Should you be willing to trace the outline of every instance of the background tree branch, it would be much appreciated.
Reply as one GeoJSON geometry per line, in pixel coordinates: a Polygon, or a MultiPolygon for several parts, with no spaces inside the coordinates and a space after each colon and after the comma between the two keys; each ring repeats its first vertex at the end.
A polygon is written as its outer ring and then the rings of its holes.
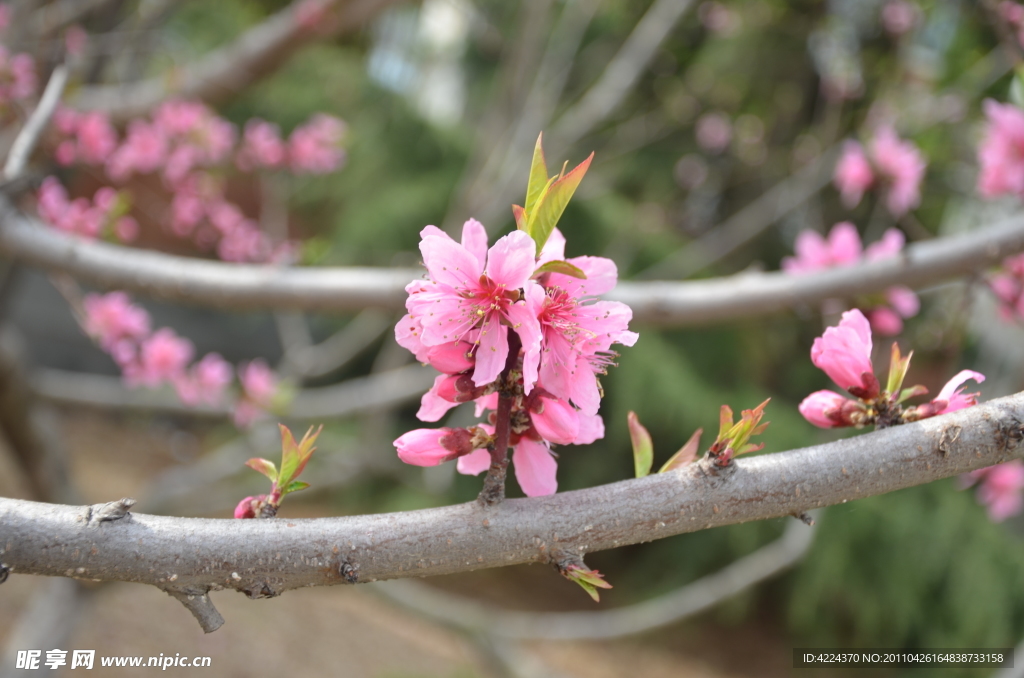
{"type": "Polygon", "coordinates": [[[224,102],[285,63],[291,53],[314,40],[359,29],[396,0],[322,0],[319,5],[327,18],[318,25],[332,30],[319,33],[299,22],[300,8],[304,3],[299,0],[239,36],[236,40],[173,72],[170,77],[160,76],[128,84],[100,85],[83,88],[69,104],[81,110],[103,111],[118,123],[143,115],[166,99],[174,96],[201,99],[213,105],[224,102]]]}
{"type": "MultiPolygon", "coordinates": [[[[379,308],[400,309],[405,305],[405,286],[423,272],[409,269],[361,268],[290,268],[222,263],[147,251],[132,250],[116,245],[64,235],[14,210],[6,199],[0,196],[0,250],[13,258],[52,271],[61,271],[100,288],[122,289],[172,301],[232,309],[258,308],[334,312],[379,308]]],[[[843,298],[883,291],[895,284],[918,288],[966,275],[1000,263],[1005,257],[1024,251],[1024,215],[1019,215],[973,232],[911,244],[897,257],[797,276],[781,272],[740,274],[711,280],[622,282],[605,297],[630,304],[636,322],[670,326],[700,325],[768,314],[815,304],[831,298],[843,298]]]]}

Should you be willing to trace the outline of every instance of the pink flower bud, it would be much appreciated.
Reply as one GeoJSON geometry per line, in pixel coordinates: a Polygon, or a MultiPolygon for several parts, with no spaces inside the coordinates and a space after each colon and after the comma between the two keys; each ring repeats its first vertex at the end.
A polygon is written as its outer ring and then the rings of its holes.
{"type": "Polygon", "coordinates": [[[259,495],[257,496],[248,496],[239,502],[234,511],[234,518],[239,519],[254,519],[257,515],[257,507],[266,500],[266,495],[259,495]]]}
{"type": "Polygon", "coordinates": [[[843,411],[845,404],[852,401],[832,391],[822,390],[811,394],[804,399],[798,407],[799,411],[810,423],[821,428],[833,428],[849,426],[848,422],[844,420],[843,411]]]}
{"type": "Polygon", "coordinates": [[[434,466],[459,457],[472,451],[471,439],[473,435],[466,429],[439,428],[441,429],[418,429],[408,432],[394,441],[400,460],[408,464],[422,466],[434,466]]]}
{"type": "Polygon", "coordinates": [[[822,337],[815,339],[811,352],[812,362],[826,373],[835,383],[858,397],[869,398],[877,396],[879,392],[878,382],[874,376],[871,360],[872,339],[870,325],[861,311],[854,309],[844,313],[838,326],[827,328],[822,337]]]}

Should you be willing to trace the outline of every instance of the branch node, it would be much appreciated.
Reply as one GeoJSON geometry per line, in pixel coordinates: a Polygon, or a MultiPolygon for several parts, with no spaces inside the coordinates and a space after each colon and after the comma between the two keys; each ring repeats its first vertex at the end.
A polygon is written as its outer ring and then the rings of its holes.
{"type": "Polygon", "coordinates": [[[815,522],[814,518],[807,512],[799,512],[791,515],[797,519],[809,526],[814,526],[815,522]]]}
{"type": "Polygon", "coordinates": [[[276,597],[281,594],[270,587],[270,585],[266,582],[257,582],[246,588],[242,589],[250,599],[254,600],[259,599],[276,597]]]}
{"type": "Polygon", "coordinates": [[[205,633],[211,633],[221,627],[224,623],[224,619],[214,605],[207,593],[198,593],[169,589],[163,589],[168,595],[182,603],[194,616],[205,633]]]}
{"type": "Polygon", "coordinates": [[[350,562],[348,558],[344,558],[339,569],[342,576],[348,583],[353,584],[359,583],[359,566],[350,562]]]}
{"type": "Polygon", "coordinates": [[[88,527],[98,527],[101,523],[119,520],[130,516],[129,510],[137,501],[126,497],[121,499],[103,504],[97,504],[86,507],[84,512],[81,517],[88,527]]]}
{"type": "Polygon", "coordinates": [[[943,429],[937,448],[943,455],[944,457],[948,457],[953,445],[959,438],[962,431],[962,427],[958,425],[953,425],[943,429]]]}

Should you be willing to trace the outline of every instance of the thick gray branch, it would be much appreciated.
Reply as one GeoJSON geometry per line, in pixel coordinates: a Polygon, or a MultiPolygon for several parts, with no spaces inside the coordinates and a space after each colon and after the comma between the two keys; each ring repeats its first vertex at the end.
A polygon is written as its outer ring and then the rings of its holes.
{"type": "MultiPolygon", "coordinates": [[[[418,270],[371,268],[290,268],[222,263],[134,249],[130,254],[122,246],[70,237],[17,212],[0,196],[0,251],[14,258],[51,271],[61,271],[101,288],[122,289],[169,300],[230,309],[265,308],[327,312],[341,312],[373,307],[401,310],[406,298],[404,285],[423,274],[418,270]]],[[[917,288],[956,278],[1000,263],[1004,257],[1024,251],[1024,214],[969,233],[909,245],[900,257],[799,276],[781,273],[744,273],[729,277],[697,281],[622,282],[608,297],[630,304],[637,322],[676,326],[709,324],[732,319],[759,316],[819,303],[829,298],[845,298],[881,291],[898,284],[917,288]]]]}
{"type": "MultiPolygon", "coordinates": [[[[104,111],[117,121],[125,121],[133,117],[143,115],[169,97],[196,98],[215,104],[229,99],[282,64],[288,55],[319,36],[297,22],[297,10],[301,2],[295,2],[244,33],[231,43],[174,72],[172,77],[160,76],[127,85],[105,85],[83,88],[71,103],[76,109],[104,111]]],[[[334,34],[352,31],[362,26],[395,0],[324,0],[322,4],[330,17],[328,21],[334,34]]]]}
{"type": "Polygon", "coordinates": [[[255,598],[273,596],[296,587],[455,573],[520,563],[549,561],[553,553],[582,554],[718,526],[782,516],[918,485],[1024,455],[1024,397],[1022,393],[939,417],[818,446],[738,460],[731,468],[716,472],[702,462],[671,472],[540,498],[508,500],[489,509],[474,503],[410,512],[322,519],[226,520],[179,518],[135,514],[89,527],[86,508],[0,498],[0,559],[18,573],[146,583],[194,595],[225,588],[240,590],[255,598]]]}

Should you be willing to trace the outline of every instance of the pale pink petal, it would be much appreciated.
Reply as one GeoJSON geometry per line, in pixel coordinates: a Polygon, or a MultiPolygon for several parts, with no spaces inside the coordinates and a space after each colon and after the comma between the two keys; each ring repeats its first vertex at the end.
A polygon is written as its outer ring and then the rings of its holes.
{"type": "Polygon", "coordinates": [[[915,292],[909,288],[901,286],[891,287],[887,292],[887,297],[889,302],[900,315],[906,318],[915,316],[920,311],[920,302],[915,292]]]}
{"type": "Polygon", "coordinates": [[[507,338],[508,326],[501,324],[497,314],[491,314],[486,321],[480,333],[479,346],[477,353],[477,362],[473,377],[474,384],[478,386],[484,386],[495,381],[505,367],[509,349],[507,338]]]}
{"type": "Polygon", "coordinates": [[[467,475],[477,475],[489,469],[491,462],[490,453],[485,449],[481,448],[465,456],[459,457],[456,468],[459,473],[467,475]]]}
{"type": "Polygon", "coordinates": [[[515,231],[500,238],[488,252],[486,274],[494,282],[511,290],[521,288],[532,275],[535,268],[536,245],[533,239],[523,231],[515,231]]]}
{"type": "Polygon", "coordinates": [[[613,289],[617,282],[617,268],[615,263],[610,259],[602,257],[583,256],[574,258],[568,261],[582,270],[588,276],[583,279],[556,273],[551,273],[547,286],[556,287],[563,289],[573,296],[579,298],[601,295],[613,289]]]}
{"type": "Polygon", "coordinates": [[[831,263],[829,248],[824,239],[820,234],[812,230],[804,230],[798,234],[794,244],[795,257],[785,257],[781,263],[783,270],[789,273],[798,274],[830,267],[831,263]]]}
{"type": "Polygon", "coordinates": [[[860,236],[855,226],[849,222],[839,222],[831,229],[828,240],[831,262],[835,265],[849,265],[857,262],[861,255],[862,245],[860,236]]]}
{"type": "Polygon", "coordinates": [[[543,247],[538,258],[538,265],[551,261],[564,260],[565,256],[564,252],[566,241],[564,235],[555,227],[543,247]]]}
{"type": "Polygon", "coordinates": [[[895,336],[902,332],[904,323],[900,315],[888,307],[882,306],[868,311],[866,313],[873,331],[882,336],[895,336]]]}
{"type": "Polygon", "coordinates": [[[550,495],[555,493],[557,489],[556,473],[557,469],[557,462],[545,444],[523,438],[515,448],[512,455],[512,461],[516,478],[523,492],[529,497],[550,495]]]}
{"type": "Polygon", "coordinates": [[[487,256],[487,244],[488,240],[486,230],[480,222],[474,219],[469,219],[464,223],[462,235],[462,246],[476,257],[482,270],[485,265],[487,256]]]}
{"type": "Polygon", "coordinates": [[[579,414],[579,433],[573,444],[582,445],[590,444],[604,437],[605,431],[602,418],[598,415],[586,415],[581,411],[579,414]]]}
{"type": "Polygon", "coordinates": [[[419,246],[426,267],[432,279],[437,282],[458,288],[476,284],[482,271],[480,264],[476,257],[462,246],[450,239],[446,234],[444,237],[433,235],[422,238],[419,246]]]}
{"type": "Polygon", "coordinates": [[[905,242],[905,236],[901,231],[895,228],[890,228],[885,231],[881,240],[871,244],[866,249],[864,254],[867,261],[875,261],[897,255],[903,249],[905,242]]]}
{"type": "Polygon", "coordinates": [[[969,380],[973,380],[980,384],[985,381],[985,376],[978,372],[970,370],[963,370],[947,382],[933,401],[944,401],[948,404],[940,413],[950,413],[976,404],[978,393],[962,394],[962,385],[969,380]]]}
{"type": "Polygon", "coordinates": [[[529,304],[522,302],[509,306],[507,316],[513,328],[520,338],[524,354],[523,367],[524,393],[529,395],[538,378],[543,335],[536,314],[530,311],[529,304]]]}
{"type": "Polygon", "coordinates": [[[579,423],[576,410],[563,400],[547,398],[539,398],[531,410],[530,416],[534,427],[543,439],[551,443],[560,444],[571,444],[579,435],[579,423]]]}
{"type": "Polygon", "coordinates": [[[448,401],[438,395],[438,390],[444,381],[449,378],[447,374],[441,374],[436,377],[432,388],[425,393],[421,398],[421,406],[416,415],[421,421],[430,422],[434,422],[438,421],[451,409],[457,406],[458,403],[448,401]]]}

